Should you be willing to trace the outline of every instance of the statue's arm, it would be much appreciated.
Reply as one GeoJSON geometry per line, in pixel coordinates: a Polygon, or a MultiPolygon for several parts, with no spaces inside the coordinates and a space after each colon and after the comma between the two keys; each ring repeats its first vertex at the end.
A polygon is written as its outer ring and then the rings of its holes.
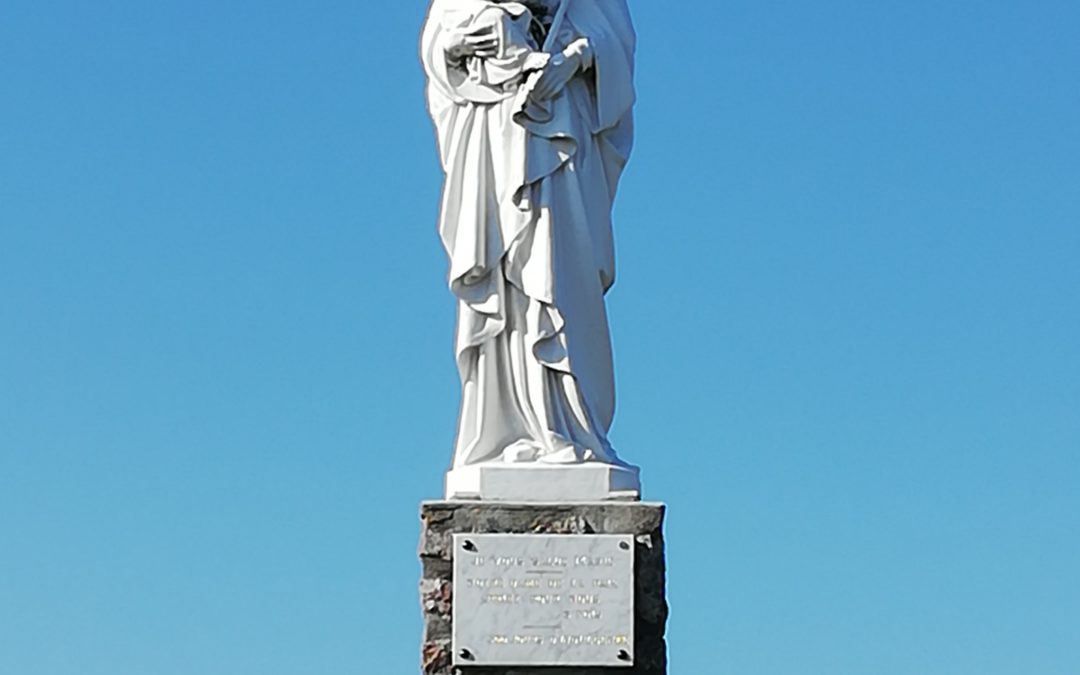
{"type": "Polygon", "coordinates": [[[542,74],[531,94],[537,100],[546,100],[554,97],[576,76],[592,68],[594,61],[594,56],[588,38],[582,37],[573,41],[561,52],[552,57],[544,69],[542,74]]]}
{"type": "Polygon", "coordinates": [[[591,43],[587,37],[580,37],[571,43],[563,52],[564,57],[576,59],[579,72],[584,72],[589,70],[593,67],[595,58],[595,53],[592,47],[591,43]]]}
{"type": "Polygon", "coordinates": [[[453,64],[459,64],[469,57],[491,58],[497,55],[499,47],[499,41],[495,26],[489,25],[470,33],[458,31],[447,31],[442,40],[443,44],[443,49],[449,62],[453,64]]]}

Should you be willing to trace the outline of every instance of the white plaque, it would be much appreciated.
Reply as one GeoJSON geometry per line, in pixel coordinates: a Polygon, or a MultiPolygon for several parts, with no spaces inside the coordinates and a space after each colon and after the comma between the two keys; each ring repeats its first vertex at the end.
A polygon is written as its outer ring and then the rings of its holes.
{"type": "Polygon", "coordinates": [[[527,535],[455,534],[453,584],[453,663],[457,666],[633,666],[634,653],[634,540],[630,535],[527,535]]]}

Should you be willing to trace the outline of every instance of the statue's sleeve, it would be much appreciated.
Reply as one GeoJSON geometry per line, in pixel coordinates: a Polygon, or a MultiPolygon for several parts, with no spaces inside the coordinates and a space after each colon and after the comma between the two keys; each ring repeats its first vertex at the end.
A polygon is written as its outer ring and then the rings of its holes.
{"type": "Polygon", "coordinates": [[[443,168],[447,169],[451,131],[459,102],[454,93],[450,78],[449,67],[445,54],[446,35],[441,20],[444,9],[442,0],[435,0],[430,7],[421,37],[420,56],[427,80],[426,95],[429,111],[435,126],[443,168]]]}
{"type": "Polygon", "coordinates": [[[636,45],[636,37],[626,0],[571,0],[572,21],[579,32],[588,38],[592,56],[592,75],[595,85],[595,127],[593,132],[602,153],[611,198],[613,199],[624,167],[629,158],[633,143],[633,118],[632,111],[636,98],[634,83],[634,64],[636,45]]]}
{"type": "Polygon", "coordinates": [[[624,0],[580,0],[573,5],[580,10],[581,18],[575,22],[588,38],[593,52],[593,67],[596,86],[597,123],[596,133],[614,128],[630,113],[635,101],[634,74],[634,57],[636,46],[636,35],[624,0]]]}

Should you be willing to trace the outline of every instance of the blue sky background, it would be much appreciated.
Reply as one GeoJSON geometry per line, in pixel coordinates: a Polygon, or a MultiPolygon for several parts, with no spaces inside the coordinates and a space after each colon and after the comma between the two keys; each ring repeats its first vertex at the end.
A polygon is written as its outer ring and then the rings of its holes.
{"type": "MultiPolygon", "coordinates": [[[[620,279],[610,299],[621,398],[613,438],[624,457],[643,465],[647,499],[668,502],[672,675],[1076,675],[1080,668],[1080,9],[1076,1],[633,0],[640,35],[638,144],[616,208],[620,279]]],[[[457,381],[451,351],[453,308],[434,222],[440,181],[415,53],[422,1],[8,0],[0,8],[0,674],[12,675],[393,675],[418,672],[417,503],[439,496],[456,414],[457,381]]]]}

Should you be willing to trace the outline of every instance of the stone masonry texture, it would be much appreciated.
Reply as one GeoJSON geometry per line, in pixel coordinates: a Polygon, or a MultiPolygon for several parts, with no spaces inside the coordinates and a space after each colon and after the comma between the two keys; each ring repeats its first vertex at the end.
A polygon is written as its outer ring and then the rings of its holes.
{"type": "Polygon", "coordinates": [[[581,504],[519,504],[492,502],[425,502],[421,508],[422,528],[419,549],[422,571],[420,591],[425,628],[421,658],[421,672],[425,675],[667,675],[665,631],[668,609],[666,600],[663,525],[665,510],[664,505],[635,502],[612,502],[581,504]],[[612,668],[550,667],[453,667],[451,650],[453,593],[452,576],[453,534],[618,534],[635,536],[635,663],[633,667],[612,668]]]}

